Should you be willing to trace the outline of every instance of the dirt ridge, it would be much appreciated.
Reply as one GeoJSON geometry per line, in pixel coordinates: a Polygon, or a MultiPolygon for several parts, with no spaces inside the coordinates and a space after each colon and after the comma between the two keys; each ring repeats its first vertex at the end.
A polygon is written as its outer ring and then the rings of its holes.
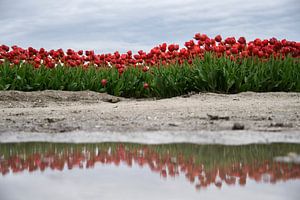
{"type": "Polygon", "coordinates": [[[226,94],[204,93],[193,94],[186,96],[158,100],[152,99],[129,99],[111,96],[107,94],[88,91],[75,92],[69,91],[55,91],[47,90],[45,91],[28,92],[12,91],[0,91],[0,133],[11,132],[37,132],[54,133],[78,131],[92,132],[97,131],[101,132],[108,131],[126,132],[147,131],[213,131],[234,130],[265,131],[270,132],[293,131],[300,132],[300,93],[287,93],[283,92],[267,93],[262,93],[248,92],[228,95],[226,94]]]}

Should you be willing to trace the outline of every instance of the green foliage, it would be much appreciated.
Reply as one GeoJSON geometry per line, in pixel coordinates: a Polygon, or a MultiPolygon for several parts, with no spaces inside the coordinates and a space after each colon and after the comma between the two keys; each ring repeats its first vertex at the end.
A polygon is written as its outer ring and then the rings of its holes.
{"type": "Polygon", "coordinates": [[[117,96],[141,98],[144,97],[154,97],[163,98],[176,96],[193,92],[203,92],[234,93],[246,91],[264,92],[277,91],[289,91],[300,92],[300,59],[288,57],[284,60],[272,58],[267,61],[263,61],[255,57],[233,61],[225,57],[217,58],[210,54],[206,54],[203,59],[195,58],[192,64],[185,63],[181,65],[176,64],[165,66],[151,67],[147,72],[143,72],[140,67],[129,67],[120,75],[116,68],[104,68],[90,67],[86,69],[81,67],[66,67],[59,65],[52,69],[48,69],[43,66],[37,69],[29,64],[12,65],[7,62],[0,64],[0,90],[17,90],[24,91],[49,90],[68,90],[73,91],[90,90],[100,92],[105,92],[117,96]],[[107,85],[102,87],[101,83],[102,78],[107,80],[107,85]],[[148,83],[150,88],[144,88],[144,83],[148,83]]]}

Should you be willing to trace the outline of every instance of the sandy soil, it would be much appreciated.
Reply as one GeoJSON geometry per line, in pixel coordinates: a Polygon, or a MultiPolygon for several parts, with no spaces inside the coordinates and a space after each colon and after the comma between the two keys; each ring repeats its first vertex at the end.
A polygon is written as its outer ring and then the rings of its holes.
{"type": "Polygon", "coordinates": [[[114,132],[169,131],[206,131],[241,130],[277,132],[286,131],[300,131],[300,93],[257,93],[249,92],[231,95],[206,93],[192,94],[174,98],[157,100],[153,99],[146,99],[142,100],[118,98],[106,94],[102,94],[88,91],[80,92],[52,91],[29,92],[9,91],[0,91],[0,133],[11,132],[36,132],[51,133],[81,131],[93,132],[110,131],[114,132]]]}

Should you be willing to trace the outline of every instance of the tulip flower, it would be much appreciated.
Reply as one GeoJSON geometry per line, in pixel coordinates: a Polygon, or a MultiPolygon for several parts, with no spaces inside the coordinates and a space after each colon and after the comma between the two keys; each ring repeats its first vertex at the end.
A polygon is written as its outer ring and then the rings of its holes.
{"type": "Polygon", "coordinates": [[[218,34],[215,38],[216,43],[217,42],[221,42],[222,41],[222,37],[219,35],[218,34]]]}
{"type": "Polygon", "coordinates": [[[101,84],[104,88],[107,84],[107,79],[102,79],[101,82],[101,84]]]}
{"type": "Polygon", "coordinates": [[[149,88],[149,84],[148,83],[144,83],[143,86],[144,89],[148,89],[149,88]]]}

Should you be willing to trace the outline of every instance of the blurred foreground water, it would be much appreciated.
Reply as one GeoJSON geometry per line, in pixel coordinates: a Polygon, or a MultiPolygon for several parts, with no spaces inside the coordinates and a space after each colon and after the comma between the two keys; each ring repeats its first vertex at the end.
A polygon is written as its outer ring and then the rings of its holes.
{"type": "Polygon", "coordinates": [[[130,143],[87,143],[83,144],[61,143],[39,143],[12,143],[0,144],[0,198],[6,200],[29,199],[117,199],[230,199],[295,199],[299,198],[300,178],[300,145],[280,143],[268,144],[253,144],[240,146],[178,143],[174,144],[149,145],[130,143]]]}
{"type": "Polygon", "coordinates": [[[1,199],[108,199],[198,199],[202,198],[211,199],[297,199],[300,186],[300,145],[279,143],[269,144],[257,144],[237,146],[186,144],[188,143],[172,144],[150,145],[127,143],[93,143],[83,144],[61,143],[9,143],[0,145],[0,195],[1,199]]]}

